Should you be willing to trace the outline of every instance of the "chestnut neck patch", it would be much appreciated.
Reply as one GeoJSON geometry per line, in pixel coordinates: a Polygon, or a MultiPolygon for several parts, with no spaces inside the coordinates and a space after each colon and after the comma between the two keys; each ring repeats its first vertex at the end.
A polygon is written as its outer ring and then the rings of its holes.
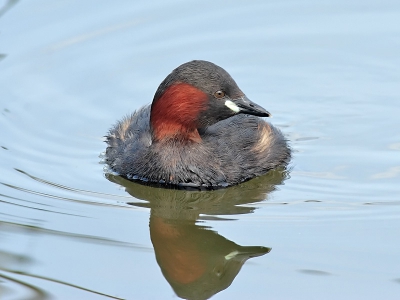
{"type": "Polygon", "coordinates": [[[208,95],[192,85],[185,83],[177,83],[168,87],[158,99],[154,99],[151,109],[150,123],[153,133],[153,138],[157,141],[172,138],[177,138],[189,141],[200,142],[201,140],[200,136],[197,130],[199,123],[198,125],[199,114],[203,111],[207,110],[208,95]]]}

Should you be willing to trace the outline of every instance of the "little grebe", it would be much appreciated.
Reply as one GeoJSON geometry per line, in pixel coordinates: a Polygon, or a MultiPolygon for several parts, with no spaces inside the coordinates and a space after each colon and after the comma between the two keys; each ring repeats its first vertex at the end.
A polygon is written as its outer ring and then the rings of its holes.
{"type": "Polygon", "coordinates": [[[181,65],[165,78],[156,91],[152,104],[142,108],[118,122],[109,132],[107,136],[106,163],[118,174],[128,179],[171,186],[218,188],[236,184],[264,174],[271,169],[287,165],[291,155],[287,142],[280,131],[259,117],[271,116],[268,111],[248,99],[225,70],[211,62],[196,60],[181,65]]]}

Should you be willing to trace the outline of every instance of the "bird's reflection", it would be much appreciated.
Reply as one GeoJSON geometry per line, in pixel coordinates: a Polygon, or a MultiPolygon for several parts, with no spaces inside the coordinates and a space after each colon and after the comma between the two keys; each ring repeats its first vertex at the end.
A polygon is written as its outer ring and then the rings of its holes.
{"type": "Polygon", "coordinates": [[[281,184],[286,177],[286,171],[272,171],[266,175],[230,188],[210,191],[193,191],[166,189],[150,187],[126,180],[118,176],[107,174],[109,180],[124,186],[127,192],[137,199],[145,200],[148,202],[132,202],[131,205],[151,208],[150,221],[150,235],[154,248],[157,261],[164,276],[179,297],[186,299],[207,299],[230,286],[232,282],[239,272],[243,264],[250,258],[263,255],[269,252],[271,248],[260,246],[241,246],[225,238],[201,223],[201,219],[232,219],[228,215],[244,214],[253,212],[255,208],[250,204],[266,199],[268,193],[274,190],[276,185],[281,184]]]}

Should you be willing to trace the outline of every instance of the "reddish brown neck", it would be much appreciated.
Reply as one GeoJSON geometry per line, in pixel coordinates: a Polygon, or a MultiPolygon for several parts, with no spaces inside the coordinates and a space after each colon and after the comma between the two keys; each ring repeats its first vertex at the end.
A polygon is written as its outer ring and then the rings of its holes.
{"type": "Polygon", "coordinates": [[[157,141],[173,138],[177,138],[189,141],[200,142],[201,138],[197,130],[199,113],[207,108],[208,95],[189,84],[183,83],[177,83],[167,88],[161,96],[160,98],[154,100],[151,109],[150,123],[153,133],[153,138],[157,141]]]}

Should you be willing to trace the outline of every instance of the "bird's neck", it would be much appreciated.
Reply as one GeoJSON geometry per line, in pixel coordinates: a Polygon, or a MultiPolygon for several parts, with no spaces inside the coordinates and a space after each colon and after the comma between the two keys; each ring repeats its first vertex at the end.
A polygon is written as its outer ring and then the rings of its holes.
{"type": "Polygon", "coordinates": [[[151,109],[150,122],[154,141],[160,141],[170,139],[178,139],[184,141],[201,142],[201,138],[197,129],[199,126],[198,121],[200,112],[206,110],[206,106],[208,99],[208,95],[191,85],[184,83],[178,83],[170,86],[162,93],[160,97],[154,100],[151,109]]]}

